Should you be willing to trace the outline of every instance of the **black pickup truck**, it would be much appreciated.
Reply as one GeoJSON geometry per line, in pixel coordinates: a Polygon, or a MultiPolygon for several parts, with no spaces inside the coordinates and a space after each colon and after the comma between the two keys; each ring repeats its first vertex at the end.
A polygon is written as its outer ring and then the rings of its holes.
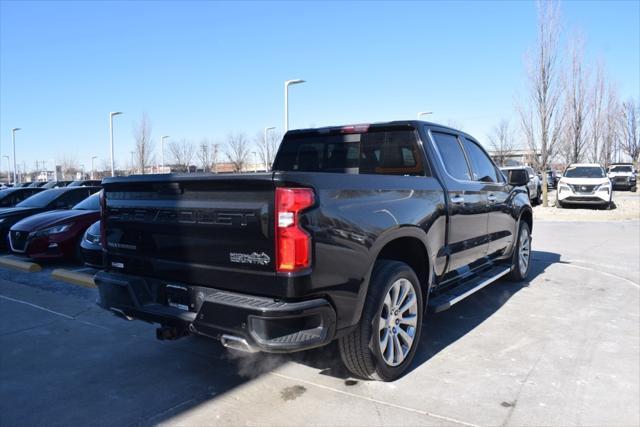
{"type": "Polygon", "coordinates": [[[105,179],[102,206],[102,238],[106,269],[94,277],[99,289],[99,305],[127,319],[135,318],[159,324],[156,334],[159,339],[175,339],[190,333],[219,339],[224,346],[241,351],[292,352],[322,346],[337,338],[343,363],[356,377],[392,381],[408,369],[417,348],[426,310],[441,312],[502,276],[523,281],[529,269],[532,222],[532,212],[526,190],[527,171],[512,171],[506,179],[475,139],[461,131],[422,121],[399,121],[385,123],[288,131],[281,144],[271,173],[234,175],[168,174],[105,179]]]}

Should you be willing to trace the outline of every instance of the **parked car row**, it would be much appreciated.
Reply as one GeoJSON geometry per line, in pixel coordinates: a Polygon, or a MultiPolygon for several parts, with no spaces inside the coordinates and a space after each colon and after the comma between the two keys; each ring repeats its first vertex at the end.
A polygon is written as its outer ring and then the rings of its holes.
{"type": "Polygon", "coordinates": [[[14,184],[0,184],[0,190],[11,188],[41,188],[45,189],[58,188],[69,186],[101,186],[101,180],[96,180],[90,179],[88,180],[62,181],[40,181],[26,182],[14,184]]]}
{"type": "Polygon", "coordinates": [[[75,185],[71,183],[63,187],[46,189],[42,187],[27,187],[11,188],[0,191],[0,248],[35,259],[57,259],[78,260],[92,266],[100,266],[102,257],[98,230],[97,236],[87,232],[91,225],[99,221],[100,213],[99,192],[102,186],[87,186],[86,184],[94,182],[77,181],[75,185]]]}

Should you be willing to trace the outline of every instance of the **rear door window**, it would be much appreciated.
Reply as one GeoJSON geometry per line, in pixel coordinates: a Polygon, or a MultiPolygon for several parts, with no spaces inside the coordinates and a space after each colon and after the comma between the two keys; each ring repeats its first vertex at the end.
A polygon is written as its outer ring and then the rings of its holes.
{"type": "Polygon", "coordinates": [[[456,135],[438,132],[431,132],[434,138],[438,149],[442,157],[447,172],[453,177],[460,180],[471,180],[471,174],[462,148],[456,135]]]}
{"type": "Polygon", "coordinates": [[[474,142],[466,138],[463,138],[463,144],[466,151],[473,170],[473,181],[492,182],[498,182],[497,173],[493,163],[480,147],[474,142]]]}
{"type": "Polygon", "coordinates": [[[376,174],[421,176],[425,175],[425,166],[422,160],[415,130],[411,129],[374,129],[366,132],[341,134],[334,132],[325,134],[317,133],[294,134],[287,137],[283,140],[273,170],[286,171],[342,173],[359,174],[376,174]]]}

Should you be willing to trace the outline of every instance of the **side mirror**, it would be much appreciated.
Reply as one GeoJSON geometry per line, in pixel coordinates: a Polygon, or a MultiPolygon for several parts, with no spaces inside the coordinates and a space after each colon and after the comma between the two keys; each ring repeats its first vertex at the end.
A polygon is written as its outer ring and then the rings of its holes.
{"type": "Polygon", "coordinates": [[[509,185],[516,186],[524,186],[529,182],[529,178],[527,172],[528,171],[515,169],[516,170],[508,170],[508,181],[509,185]]]}

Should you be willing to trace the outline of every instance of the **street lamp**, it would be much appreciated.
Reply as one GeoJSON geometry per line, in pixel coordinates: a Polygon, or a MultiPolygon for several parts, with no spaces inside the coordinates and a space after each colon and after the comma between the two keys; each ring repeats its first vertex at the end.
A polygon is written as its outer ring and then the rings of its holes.
{"type": "Polygon", "coordinates": [[[285,118],[284,129],[285,133],[287,132],[289,128],[288,97],[288,89],[290,85],[300,84],[305,82],[305,80],[299,79],[295,79],[293,80],[289,80],[285,81],[284,85],[285,89],[285,118]]]}
{"type": "Polygon", "coordinates": [[[164,160],[164,139],[168,138],[170,136],[164,135],[166,136],[161,136],[161,160],[162,172],[160,173],[164,173],[164,165],[165,167],[164,160]]]}
{"type": "Polygon", "coordinates": [[[15,132],[21,130],[21,128],[13,128],[12,131],[13,154],[13,159],[14,179],[14,186],[17,182],[16,180],[17,178],[17,168],[16,164],[15,147],[15,132]]]}
{"type": "Polygon", "coordinates": [[[432,112],[428,111],[430,112],[419,112],[417,115],[417,119],[420,120],[421,116],[424,115],[429,115],[434,113],[432,112]]]}
{"type": "Polygon", "coordinates": [[[123,113],[121,112],[110,112],[109,115],[109,122],[110,144],[110,158],[111,174],[112,178],[115,175],[114,170],[114,157],[113,134],[113,116],[120,115],[123,113]]]}
{"type": "Polygon", "coordinates": [[[97,157],[96,155],[92,155],[91,158],[91,178],[93,181],[94,177],[94,159],[98,158],[97,157]]]}

